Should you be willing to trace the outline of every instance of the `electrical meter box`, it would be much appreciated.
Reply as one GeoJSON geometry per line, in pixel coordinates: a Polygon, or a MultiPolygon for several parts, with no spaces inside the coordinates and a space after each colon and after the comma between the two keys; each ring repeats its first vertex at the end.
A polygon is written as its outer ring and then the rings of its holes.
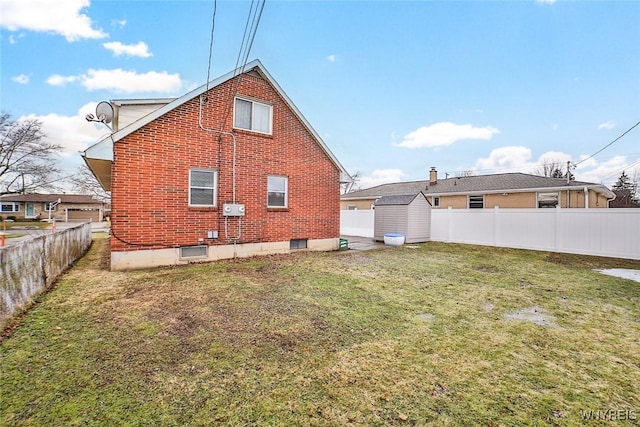
{"type": "Polygon", "coordinates": [[[243,204],[223,204],[223,216],[244,216],[245,214],[245,205],[243,204]]]}

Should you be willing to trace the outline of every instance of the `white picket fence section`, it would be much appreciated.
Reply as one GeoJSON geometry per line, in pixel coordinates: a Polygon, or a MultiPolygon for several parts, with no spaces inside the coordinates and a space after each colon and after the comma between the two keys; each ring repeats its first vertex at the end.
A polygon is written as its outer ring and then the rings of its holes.
{"type": "MultiPolygon", "coordinates": [[[[632,259],[640,259],[640,209],[466,209],[431,209],[431,240],[438,241],[540,250],[632,259]]],[[[366,237],[373,237],[374,210],[357,210],[355,211],[341,211],[341,234],[366,237]]]]}

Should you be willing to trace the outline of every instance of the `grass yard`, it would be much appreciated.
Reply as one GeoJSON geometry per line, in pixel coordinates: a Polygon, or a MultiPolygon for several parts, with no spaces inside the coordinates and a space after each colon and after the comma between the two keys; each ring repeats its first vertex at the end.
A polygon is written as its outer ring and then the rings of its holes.
{"type": "Polygon", "coordinates": [[[591,268],[626,267],[640,269],[638,262],[483,247],[435,243],[361,252],[307,253],[122,273],[105,270],[107,239],[102,239],[27,313],[0,346],[0,425],[148,425],[152,426],[207,425],[432,425],[436,426],[481,425],[600,425],[607,417],[618,420],[615,425],[636,425],[640,410],[640,283],[594,273],[591,268]]]}

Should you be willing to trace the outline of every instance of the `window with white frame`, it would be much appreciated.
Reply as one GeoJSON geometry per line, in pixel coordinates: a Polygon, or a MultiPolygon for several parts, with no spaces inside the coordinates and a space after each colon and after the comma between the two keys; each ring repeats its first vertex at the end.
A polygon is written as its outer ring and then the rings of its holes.
{"type": "Polygon", "coordinates": [[[286,208],[288,205],[288,178],[284,176],[268,176],[267,189],[267,207],[280,208],[286,208]]]}
{"type": "Polygon", "coordinates": [[[468,207],[471,209],[480,209],[484,208],[484,196],[482,195],[470,195],[468,201],[468,207]]]}
{"type": "Polygon", "coordinates": [[[272,134],[272,106],[267,104],[251,100],[240,98],[235,98],[234,115],[234,127],[267,134],[272,134]]]}
{"type": "Polygon", "coordinates": [[[357,206],[353,204],[348,204],[347,206],[347,210],[357,210],[357,206]]]}
{"type": "Polygon", "coordinates": [[[189,177],[189,206],[202,206],[211,207],[216,206],[216,202],[217,196],[216,192],[217,182],[217,170],[213,169],[191,169],[189,177]]]}
{"type": "Polygon", "coordinates": [[[439,207],[440,205],[440,197],[433,197],[433,207],[439,207]]]}
{"type": "Polygon", "coordinates": [[[538,208],[554,208],[558,206],[559,196],[558,192],[548,192],[546,193],[537,193],[537,198],[538,208]]]}
{"type": "Polygon", "coordinates": [[[19,212],[19,203],[2,203],[0,206],[0,211],[9,213],[10,212],[19,212]]]}
{"type": "Polygon", "coordinates": [[[58,201],[54,201],[52,202],[45,202],[44,205],[44,211],[47,212],[51,212],[55,211],[58,204],[58,201]]]}

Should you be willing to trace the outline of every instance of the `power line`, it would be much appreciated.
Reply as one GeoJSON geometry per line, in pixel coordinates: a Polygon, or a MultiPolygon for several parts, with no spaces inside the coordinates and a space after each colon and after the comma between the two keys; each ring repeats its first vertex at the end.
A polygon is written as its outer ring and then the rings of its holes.
{"type": "Polygon", "coordinates": [[[593,154],[590,156],[573,165],[577,166],[587,160],[594,157],[595,156],[619,140],[634,129],[636,127],[640,125],[640,121],[639,121],[630,128],[615,139],[593,154]]]}
{"type": "Polygon", "coordinates": [[[210,40],[209,52],[208,61],[207,72],[206,85],[206,89],[208,92],[209,86],[211,65],[214,40],[215,23],[217,8],[217,0],[214,0],[214,6],[212,16],[212,22],[210,40]]]}

